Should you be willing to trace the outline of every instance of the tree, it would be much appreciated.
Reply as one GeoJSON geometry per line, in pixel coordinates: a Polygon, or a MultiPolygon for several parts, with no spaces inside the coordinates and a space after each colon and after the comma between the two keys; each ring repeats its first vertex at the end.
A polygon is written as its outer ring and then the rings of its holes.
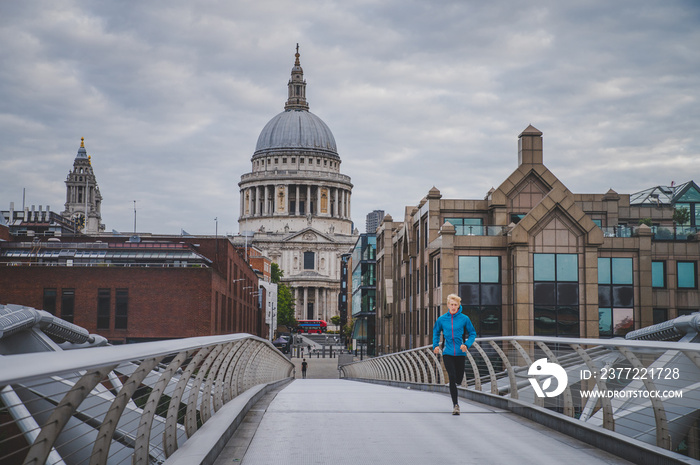
{"type": "Polygon", "coordinates": [[[351,341],[354,326],[354,322],[352,318],[348,318],[348,320],[345,326],[342,330],[342,333],[346,341],[351,341]]]}
{"type": "Polygon", "coordinates": [[[689,223],[690,219],[690,213],[689,209],[685,207],[675,208],[672,219],[675,225],[685,225],[689,223]]]}
{"type": "Polygon", "coordinates": [[[277,317],[278,325],[284,325],[290,328],[297,327],[298,323],[295,317],[295,309],[293,296],[291,291],[285,284],[278,284],[277,309],[277,317]]]}
{"type": "Polygon", "coordinates": [[[653,225],[653,222],[651,218],[642,218],[640,219],[639,220],[639,225],[646,225],[650,227],[654,226],[653,225]]]}
{"type": "MultiPolygon", "coordinates": [[[[672,218],[673,222],[674,232],[674,239],[677,235],[677,226],[680,225],[682,226],[690,223],[690,212],[688,208],[684,207],[675,208],[672,218]]],[[[683,232],[683,227],[680,231],[683,232]]]]}
{"type": "Polygon", "coordinates": [[[334,325],[339,326],[341,322],[341,317],[338,315],[333,315],[330,319],[331,323],[334,325]]]}
{"type": "Polygon", "coordinates": [[[295,317],[295,309],[293,296],[291,290],[284,284],[280,282],[283,276],[283,272],[277,263],[271,263],[271,281],[278,285],[277,306],[277,319],[278,325],[282,325],[286,326],[290,329],[296,327],[298,323],[295,317]]]}
{"type": "Polygon", "coordinates": [[[271,266],[271,282],[275,284],[279,284],[283,275],[283,271],[278,267],[280,266],[276,263],[272,263],[271,266]]]}

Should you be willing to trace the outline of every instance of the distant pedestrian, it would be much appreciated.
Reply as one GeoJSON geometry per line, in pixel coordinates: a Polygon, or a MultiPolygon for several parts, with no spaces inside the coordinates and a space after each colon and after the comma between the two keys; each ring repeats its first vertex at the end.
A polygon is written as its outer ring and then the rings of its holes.
{"type": "Polygon", "coordinates": [[[442,332],[445,343],[442,353],[444,365],[448,374],[450,395],[454,406],[452,415],[460,415],[457,386],[461,384],[464,376],[466,353],[473,343],[476,337],[476,332],[468,316],[462,313],[461,298],[454,294],[450,294],[447,299],[448,312],[442,315],[436,320],[433,331],[433,349],[436,354],[440,354],[440,332],[442,332]]]}
{"type": "Polygon", "coordinates": [[[302,378],[306,380],[306,376],[308,364],[304,358],[301,364],[302,370],[302,378]]]}

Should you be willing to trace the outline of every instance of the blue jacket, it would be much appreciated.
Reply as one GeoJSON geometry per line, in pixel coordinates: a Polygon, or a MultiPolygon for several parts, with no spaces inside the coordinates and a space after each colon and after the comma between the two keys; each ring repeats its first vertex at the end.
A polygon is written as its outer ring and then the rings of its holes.
{"type": "Polygon", "coordinates": [[[476,332],[468,316],[462,313],[460,305],[460,311],[453,315],[449,311],[439,317],[436,321],[433,331],[433,349],[439,345],[440,341],[440,332],[442,332],[445,340],[445,345],[443,351],[443,355],[449,355],[464,356],[467,354],[460,349],[463,342],[469,348],[473,343],[476,337],[476,332]],[[464,338],[468,333],[468,339],[464,340],[464,338]]]}

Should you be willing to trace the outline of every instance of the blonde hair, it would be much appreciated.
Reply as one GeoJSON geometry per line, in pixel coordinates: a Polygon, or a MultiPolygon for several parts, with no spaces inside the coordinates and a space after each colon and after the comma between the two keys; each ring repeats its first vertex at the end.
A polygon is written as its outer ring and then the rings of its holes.
{"type": "Polygon", "coordinates": [[[461,305],[461,297],[455,294],[449,294],[447,297],[446,303],[448,303],[449,305],[450,300],[454,300],[455,301],[459,304],[461,305]]]}

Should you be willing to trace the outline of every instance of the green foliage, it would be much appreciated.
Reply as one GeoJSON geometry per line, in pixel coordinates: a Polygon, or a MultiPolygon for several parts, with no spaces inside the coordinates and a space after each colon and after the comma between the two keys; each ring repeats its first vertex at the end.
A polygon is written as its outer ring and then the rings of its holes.
{"type": "Polygon", "coordinates": [[[690,210],[686,207],[679,208],[675,208],[672,219],[675,224],[682,225],[689,224],[690,220],[690,210]]]}
{"type": "Polygon", "coordinates": [[[646,225],[650,227],[654,226],[651,218],[642,218],[640,219],[639,220],[639,225],[646,225]]]}
{"type": "Polygon", "coordinates": [[[330,320],[332,324],[337,326],[340,325],[341,321],[341,317],[338,315],[333,315],[330,319],[330,320]]]}
{"type": "Polygon", "coordinates": [[[277,309],[277,317],[278,325],[284,325],[290,328],[296,327],[298,323],[295,317],[293,296],[291,291],[285,284],[278,284],[277,309]]]}
{"type": "Polygon", "coordinates": [[[283,275],[283,269],[282,271],[277,263],[272,263],[271,266],[271,282],[275,284],[279,284],[283,275]]]}
{"type": "Polygon", "coordinates": [[[352,318],[349,318],[346,324],[343,328],[342,331],[344,338],[348,341],[350,341],[352,337],[354,322],[352,318]]]}

